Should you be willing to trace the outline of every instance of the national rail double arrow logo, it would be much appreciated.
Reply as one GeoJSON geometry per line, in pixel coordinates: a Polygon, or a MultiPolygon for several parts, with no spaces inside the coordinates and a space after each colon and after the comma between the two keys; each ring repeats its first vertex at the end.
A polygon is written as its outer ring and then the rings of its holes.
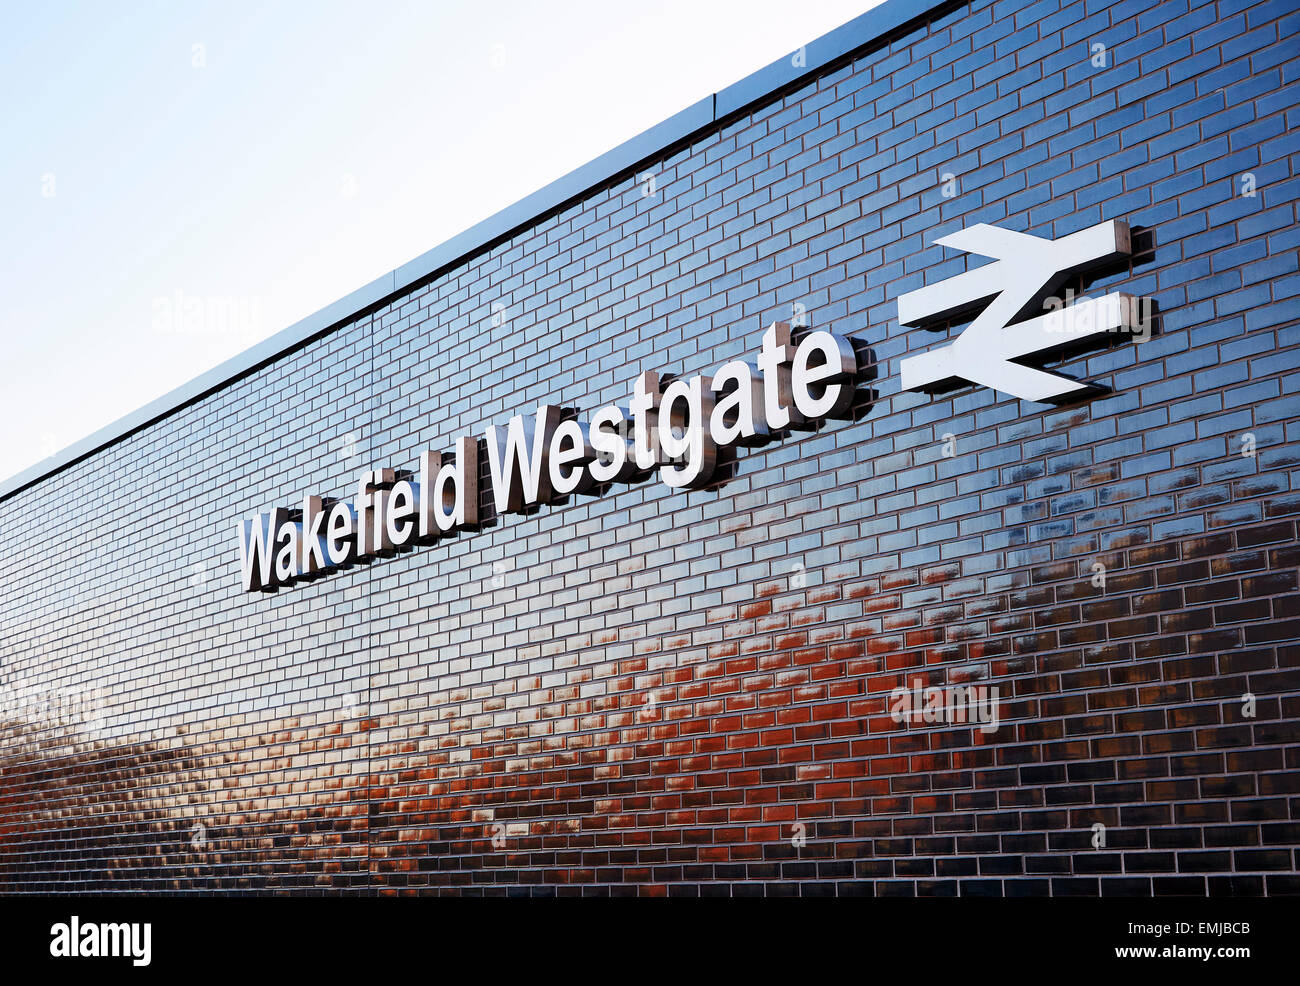
{"type": "Polygon", "coordinates": [[[1043,311],[1043,299],[1058,290],[1074,274],[1131,255],[1130,229],[1124,221],[1108,221],[1054,240],[982,223],[935,240],[937,244],[994,259],[994,262],[899,296],[898,311],[900,325],[942,328],[934,324],[983,305],[983,310],[953,343],[901,360],[902,390],[932,392],[947,390],[964,382],[979,385],[1028,401],[1058,403],[1106,391],[1103,387],[1029,366],[1022,361],[1047,357],[1101,334],[1147,332],[1150,328],[1140,319],[1137,298],[1116,292],[1097,299],[1087,299],[1017,322],[1033,310],[1043,311]]]}

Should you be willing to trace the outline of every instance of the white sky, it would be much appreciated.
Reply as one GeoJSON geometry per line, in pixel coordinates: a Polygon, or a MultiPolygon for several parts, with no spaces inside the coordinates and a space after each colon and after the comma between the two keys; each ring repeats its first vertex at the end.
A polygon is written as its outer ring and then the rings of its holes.
{"type": "Polygon", "coordinates": [[[0,10],[0,354],[0,480],[17,473],[425,251],[674,113],[879,4],[880,0],[669,0],[659,3],[557,2],[437,3],[355,2],[233,3],[21,4],[0,10]],[[187,324],[170,321],[176,301],[217,302],[212,320],[187,324]]]}

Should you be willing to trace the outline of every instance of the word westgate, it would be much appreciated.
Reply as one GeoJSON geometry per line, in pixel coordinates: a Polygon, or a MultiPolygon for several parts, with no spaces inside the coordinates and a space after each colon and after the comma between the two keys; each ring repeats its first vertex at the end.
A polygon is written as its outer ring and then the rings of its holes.
{"type": "Polygon", "coordinates": [[[712,484],[737,447],[760,447],[796,431],[810,431],[828,419],[851,420],[870,366],[863,343],[823,330],[793,330],[784,322],[768,327],[756,359],[727,362],[710,377],[677,378],[646,370],[637,380],[627,407],[603,405],[582,422],[572,410],[543,404],[532,415],[515,415],[505,427],[487,426],[482,438],[461,437],[450,451],[423,451],[415,470],[374,469],[361,473],[352,502],[306,495],[299,509],[275,508],[238,524],[241,570],[244,591],[270,591],[441,540],[482,526],[480,484],[487,485],[496,515],[531,512],[540,504],[561,502],[572,495],[602,495],[613,485],[637,483],[657,474],[670,489],[698,489],[712,484]]]}

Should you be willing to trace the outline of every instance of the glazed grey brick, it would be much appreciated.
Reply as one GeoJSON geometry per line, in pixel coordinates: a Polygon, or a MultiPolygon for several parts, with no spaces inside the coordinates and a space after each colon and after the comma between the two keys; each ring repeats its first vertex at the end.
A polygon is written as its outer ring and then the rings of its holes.
{"type": "MultiPolygon", "coordinates": [[[[1008,687],[1037,682],[1013,707],[1018,729],[1053,728],[1058,736],[1004,742],[978,782],[923,770],[902,775],[919,795],[953,791],[966,809],[923,813],[847,796],[828,805],[845,818],[1012,832],[992,851],[978,840],[831,839],[881,894],[958,862],[1009,894],[1032,872],[1064,875],[1047,890],[1099,889],[1093,872],[1127,873],[1153,892],[1161,873],[1224,871],[1211,846],[1259,845],[1229,864],[1251,877],[1294,858],[1283,799],[1251,818],[1259,795],[1204,794],[1227,765],[1183,767],[1192,784],[1163,799],[1115,778],[1113,757],[1071,758],[1069,740],[1217,743],[1199,729],[1231,729],[1239,682],[1171,663],[1250,660],[1263,716],[1239,748],[1260,758],[1233,778],[1265,786],[1289,754],[1285,613],[1249,608],[1294,589],[1294,497],[1297,369],[1293,82],[1284,49],[1297,23],[1279,3],[973,2],[842,60],[860,33],[834,43],[798,77],[787,61],[701,104],[571,181],[406,267],[283,352],[1,501],[3,544],[45,544],[36,559],[1,554],[0,669],[23,680],[101,682],[109,691],[111,736],[184,726],[167,744],[238,742],[226,775],[202,752],[190,788],[177,797],[178,775],[147,775],[137,793],[178,835],[198,816],[256,816],[288,833],[295,812],[347,812],[371,848],[338,857],[356,889],[489,892],[537,885],[554,866],[549,852],[526,846],[508,868],[486,848],[485,815],[521,806],[568,820],[548,835],[608,892],[634,880],[584,839],[617,794],[535,795],[543,769],[595,788],[609,779],[664,798],[716,768],[698,748],[689,767],[621,734],[594,702],[637,716],[650,686],[660,690],[677,743],[731,744],[805,764],[817,758],[800,745],[718,725],[742,699],[853,733],[879,706],[890,661],[950,675],[974,663],[1008,687]],[[865,418],[739,455],[737,477],[719,490],[673,495],[654,482],[567,504],[264,598],[236,592],[232,519],[315,491],[346,497],[364,465],[411,468],[417,455],[546,401],[582,408],[625,399],[639,369],[699,373],[754,351],[763,326],[804,304],[811,322],[867,339],[879,364],[878,403],[865,418]],[[1110,384],[1114,393],[1069,409],[1043,409],[974,387],[933,398],[899,391],[898,362],[945,337],[897,325],[897,296],[974,264],[933,244],[934,237],[983,220],[1056,237],[1114,216],[1151,229],[1155,243],[1139,262],[1087,285],[1158,297],[1162,335],[1066,360],[1067,370],[1110,384]],[[1176,727],[1142,683],[1092,690],[1080,671],[1150,661],[1200,727],[1176,727]],[[1079,833],[1108,810],[1138,854],[1083,856],[1079,833]],[[447,783],[468,817],[414,818],[405,806],[447,783]],[[1223,798],[1231,822],[1167,827],[1209,797],[1223,798]],[[85,540],[71,537],[50,503],[90,502],[85,540]],[[1101,551],[1119,589],[1076,605],[1101,551]],[[328,752],[290,762],[278,749],[295,730],[328,752]],[[1239,573],[1292,580],[1260,597],[1239,573]],[[1103,71],[1087,63],[1091,41],[1105,41],[1113,60],[1103,71]],[[395,881],[391,861],[437,862],[395,881]],[[1205,572],[1186,582],[1173,568],[1202,557],[1205,572]],[[797,696],[794,684],[844,693],[832,699],[797,696]],[[1236,194],[1245,170],[1257,175],[1257,198],[1236,194]],[[658,195],[647,201],[636,177],[654,173],[658,195]],[[1237,454],[1244,431],[1256,435],[1257,457],[1237,454]],[[958,196],[940,195],[942,173],[957,175],[958,196]],[[958,455],[941,455],[942,434],[958,435],[958,455]],[[207,579],[192,587],[188,570],[201,558],[207,579]],[[997,805],[1029,792],[1033,810],[997,805]],[[356,458],[338,454],[346,435],[356,436],[356,458]],[[341,712],[351,694],[365,715],[341,712]]],[[[216,862],[141,865],[124,877],[170,890],[300,888],[292,849],[241,855],[232,842],[216,862]]],[[[700,829],[721,849],[729,824],[691,819],[601,831],[661,873],[660,839],[714,881],[745,881],[747,863],[707,863],[681,830],[700,829]]],[[[67,860],[59,824],[41,815],[39,847],[0,857],[26,874],[19,889],[112,890],[124,886],[67,860]]],[[[783,785],[738,780],[741,794],[807,807],[783,785]]],[[[312,880],[330,884],[322,856],[300,858],[312,880]]],[[[90,823],[85,837],[115,846],[111,823],[90,823]]],[[[871,766],[872,755],[830,760],[831,771],[871,766]]],[[[55,804],[70,811],[96,796],[77,789],[55,804]]]]}

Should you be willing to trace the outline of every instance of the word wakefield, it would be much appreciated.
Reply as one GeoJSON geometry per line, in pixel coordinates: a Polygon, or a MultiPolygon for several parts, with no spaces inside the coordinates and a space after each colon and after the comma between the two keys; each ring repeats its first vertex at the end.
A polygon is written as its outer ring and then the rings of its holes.
{"type": "Polygon", "coordinates": [[[462,436],[451,452],[424,451],[414,474],[385,468],[362,473],[354,500],[333,502],[308,494],[297,512],[278,507],[238,525],[244,591],[269,591],[434,542],[482,526],[480,484],[486,478],[496,515],[530,512],[541,504],[563,501],[572,494],[601,495],[613,485],[647,481],[655,472],[674,490],[709,486],[734,447],[759,447],[797,430],[812,430],[827,419],[851,419],[870,366],[862,343],[821,330],[794,334],[787,323],[775,323],[765,331],[757,361],[729,361],[706,380],[701,376],[674,378],[651,371],[641,373],[627,409],[612,404],[598,408],[583,422],[566,409],[543,404],[531,416],[517,415],[503,428],[488,425],[482,440],[462,436]]]}

